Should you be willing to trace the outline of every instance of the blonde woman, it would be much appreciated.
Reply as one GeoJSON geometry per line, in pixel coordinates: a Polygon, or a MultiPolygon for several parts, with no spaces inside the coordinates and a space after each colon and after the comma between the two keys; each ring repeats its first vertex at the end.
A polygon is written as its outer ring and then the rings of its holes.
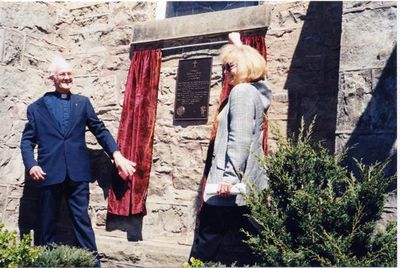
{"type": "Polygon", "coordinates": [[[190,256],[203,261],[220,262],[227,265],[236,262],[236,267],[254,263],[250,250],[244,256],[236,256],[223,247],[223,239],[227,233],[241,234],[240,229],[243,228],[251,232],[255,231],[245,215],[249,211],[242,196],[237,193],[237,185],[243,185],[244,178],[261,190],[267,187],[269,181],[257,163],[257,156],[262,155],[264,116],[270,105],[271,91],[265,79],[266,73],[266,61],[254,48],[241,44],[239,33],[231,33],[229,37],[232,43],[223,47],[220,54],[223,64],[224,75],[233,87],[225,106],[218,115],[218,125],[214,148],[214,153],[203,196],[205,202],[199,215],[199,232],[194,242],[190,256]],[[216,185],[216,195],[211,195],[206,191],[216,185]]]}

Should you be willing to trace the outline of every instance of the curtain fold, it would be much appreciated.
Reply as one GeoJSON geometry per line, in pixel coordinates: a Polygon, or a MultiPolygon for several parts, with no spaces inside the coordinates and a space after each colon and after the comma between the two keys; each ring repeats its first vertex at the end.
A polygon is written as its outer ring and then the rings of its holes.
{"type": "Polygon", "coordinates": [[[124,179],[119,176],[116,170],[114,172],[108,197],[108,212],[113,214],[125,216],[140,214],[146,214],[146,208],[145,204],[149,182],[150,173],[152,161],[152,155],[154,131],[156,117],[158,89],[161,63],[161,50],[152,50],[136,51],[132,57],[127,79],[123,106],[118,133],[117,144],[123,156],[136,163],[136,171],[134,175],[124,179]]]}
{"type": "MultiPolygon", "coordinates": [[[[211,132],[210,139],[204,171],[203,175],[202,186],[202,192],[203,194],[208,174],[211,167],[211,163],[212,159],[214,143],[216,136],[217,129],[218,125],[217,120],[218,113],[222,110],[228,99],[230,93],[233,87],[228,83],[227,79],[224,78],[222,82],[222,88],[219,99],[218,103],[218,107],[216,112],[214,116],[213,124],[211,132]]],[[[254,48],[259,51],[262,56],[267,60],[267,55],[265,39],[266,31],[262,31],[261,33],[255,34],[250,33],[250,34],[241,33],[241,40],[243,44],[248,45],[254,48]]],[[[263,146],[264,154],[267,155],[268,151],[268,142],[267,144],[268,136],[268,124],[267,117],[265,117],[264,126],[263,146]]],[[[203,203],[203,199],[201,195],[200,202],[200,211],[203,203]]]]}

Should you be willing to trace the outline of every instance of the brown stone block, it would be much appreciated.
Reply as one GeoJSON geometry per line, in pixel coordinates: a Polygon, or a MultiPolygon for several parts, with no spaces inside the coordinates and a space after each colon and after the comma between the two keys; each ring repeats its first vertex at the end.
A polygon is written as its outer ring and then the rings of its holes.
{"type": "Polygon", "coordinates": [[[129,59],[126,54],[120,54],[116,56],[109,56],[105,58],[103,74],[108,73],[115,71],[124,72],[125,75],[127,75],[129,69],[130,63],[129,59]]]}
{"type": "Polygon", "coordinates": [[[0,9],[0,16],[2,19],[0,24],[10,28],[15,28],[30,34],[30,35],[41,36],[45,34],[50,34],[54,32],[54,25],[56,21],[57,17],[55,13],[56,9],[52,4],[44,2],[37,2],[33,3],[23,2],[2,2],[0,9]]]}
{"type": "Polygon", "coordinates": [[[18,212],[20,200],[21,199],[17,197],[13,197],[9,196],[7,198],[6,205],[6,209],[4,210],[9,211],[18,212]]]}
{"type": "Polygon", "coordinates": [[[173,178],[172,177],[173,187],[176,189],[180,190],[189,189],[194,191],[198,191],[203,171],[203,167],[195,166],[193,166],[192,169],[183,168],[179,167],[174,167],[173,178]]]}
{"type": "Polygon", "coordinates": [[[0,28],[0,62],[4,61],[3,60],[3,56],[4,52],[3,54],[5,39],[5,34],[6,32],[4,28],[0,28]]]}
{"type": "Polygon", "coordinates": [[[4,226],[8,229],[17,229],[18,227],[19,212],[18,207],[14,209],[16,210],[5,210],[2,218],[3,219],[2,223],[6,225],[4,226]]]}
{"type": "Polygon", "coordinates": [[[102,189],[97,184],[92,187],[92,185],[91,184],[90,203],[93,206],[106,205],[107,202],[106,201],[105,194],[109,194],[108,193],[104,193],[102,189]]]}
{"type": "Polygon", "coordinates": [[[104,209],[100,209],[96,210],[95,218],[95,223],[94,225],[98,227],[105,226],[106,224],[107,214],[107,210],[105,207],[104,209]]]}
{"type": "Polygon", "coordinates": [[[73,87],[71,91],[75,94],[80,94],[87,97],[92,101],[94,100],[94,96],[96,95],[96,88],[94,85],[97,80],[98,82],[98,77],[96,76],[87,75],[83,75],[81,76],[76,76],[75,75],[73,84],[74,83],[73,87]]]}
{"type": "Polygon", "coordinates": [[[22,63],[24,67],[28,67],[40,70],[47,73],[49,64],[53,59],[54,56],[61,54],[65,47],[59,46],[45,41],[41,39],[38,39],[33,37],[27,36],[25,44],[25,48],[23,54],[22,63]]]}
{"type": "MultiPolygon", "coordinates": [[[[19,148],[9,149],[3,149],[0,154],[1,158],[0,163],[2,167],[0,170],[0,177],[3,183],[14,183],[12,184],[21,183],[24,181],[25,173],[24,166],[23,166],[21,154],[19,148]]],[[[11,143],[8,139],[6,142],[11,143]]]]}
{"type": "MultiPolygon", "coordinates": [[[[0,97],[1,101],[9,99],[10,103],[20,103],[26,106],[41,96],[46,92],[46,88],[48,88],[45,83],[46,80],[44,74],[33,69],[28,68],[24,70],[19,68],[11,67],[0,67],[0,71],[3,73],[0,76],[0,97]],[[25,79],[21,79],[22,76],[25,79]]],[[[0,109],[5,109],[5,107],[0,107],[0,109]]]]}
{"type": "MultiPolygon", "coordinates": [[[[7,197],[7,186],[2,186],[4,185],[0,186],[0,212],[4,210],[5,208],[7,197]]],[[[1,220],[1,216],[0,218],[1,220]]]]}
{"type": "Polygon", "coordinates": [[[268,118],[271,120],[284,120],[288,118],[288,92],[286,91],[278,91],[280,92],[273,93],[271,105],[267,113],[268,118]]]}
{"type": "Polygon", "coordinates": [[[99,40],[103,45],[108,46],[118,46],[129,45],[131,41],[132,30],[132,26],[130,24],[129,26],[125,26],[115,27],[107,31],[104,31],[100,36],[99,40]]]}
{"type": "Polygon", "coordinates": [[[164,235],[173,234],[186,233],[187,229],[185,222],[186,209],[184,207],[172,205],[164,204],[166,205],[156,204],[153,205],[149,204],[148,207],[149,212],[147,216],[143,218],[143,236],[148,239],[152,237],[160,237],[164,235]]]}
{"type": "Polygon", "coordinates": [[[21,64],[21,59],[23,51],[24,43],[24,38],[25,38],[24,34],[18,31],[7,29],[5,35],[4,48],[3,52],[2,63],[12,66],[20,66],[21,64]]]}
{"type": "Polygon", "coordinates": [[[94,97],[94,103],[97,107],[101,107],[118,108],[118,99],[117,90],[116,77],[113,75],[109,76],[102,76],[94,80],[93,81],[93,87],[95,88],[94,97]]]}
{"type": "Polygon", "coordinates": [[[155,9],[155,2],[122,2],[117,4],[114,8],[112,12],[112,16],[110,18],[116,25],[121,26],[131,25],[138,22],[142,22],[154,19],[154,13],[152,9],[155,9]]]}
{"type": "Polygon", "coordinates": [[[104,66],[105,62],[105,51],[99,51],[101,52],[96,52],[88,54],[69,54],[68,56],[73,69],[75,75],[95,75],[99,74],[104,66]]]}
{"type": "Polygon", "coordinates": [[[393,7],[397,7],[397,2],[395,1],[346,1],[344,2],[343,3],[343,12],[346,13],[357,12],[374,9],[379,9],[393,7]]]}
{"type": "Polygon", "coordinates": [[[170,174],[162,173],[157,172],[158,167],[153,167],[155,168],[152,168],[151,174],[149,182],[148,193],[149,198],[159,197],[163,199],[170,199],[173,192],[172,180],[172,176],[170,174]]]}
{"type": "Polygon", "coordinates": [[[282,3],[274,4],[272,10],[271,19],[271,23],[270,28],[282,28],[297,27],[301,27],[304,22],[305,16],[306,16],[309,3],[307,2],[292,2],[288,3],[282,3]]]}

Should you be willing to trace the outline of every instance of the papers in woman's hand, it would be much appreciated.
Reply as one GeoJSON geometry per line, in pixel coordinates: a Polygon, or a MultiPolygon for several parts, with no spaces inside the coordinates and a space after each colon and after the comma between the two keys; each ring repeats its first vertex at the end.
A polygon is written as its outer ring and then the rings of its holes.
{"type": "MultiPolygon", "coordinates": [[[[246,193],[246,184],[242,183],[238,183],[234,185],[233,185],[231,189],[231,194],[233,195],[237,195],[241,193],[242,192],[246,193]]],[[[206,184],[205,191],[206,195],[215,195],[217,194],[218,184],[206,184]]]]}

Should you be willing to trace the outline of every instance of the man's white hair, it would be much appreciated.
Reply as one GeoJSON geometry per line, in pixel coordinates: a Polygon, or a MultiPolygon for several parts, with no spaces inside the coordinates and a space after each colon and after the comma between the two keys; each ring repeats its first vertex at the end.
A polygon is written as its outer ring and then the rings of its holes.
{"type": "Polygon", "coordinates": [[[58,69],[65,67],[71,68],[69,67],[71,67],[69,63],[63,57],[59,55],[55,56],[50,64],[48,69],[50,77],[56,75],[58,69]]]}

